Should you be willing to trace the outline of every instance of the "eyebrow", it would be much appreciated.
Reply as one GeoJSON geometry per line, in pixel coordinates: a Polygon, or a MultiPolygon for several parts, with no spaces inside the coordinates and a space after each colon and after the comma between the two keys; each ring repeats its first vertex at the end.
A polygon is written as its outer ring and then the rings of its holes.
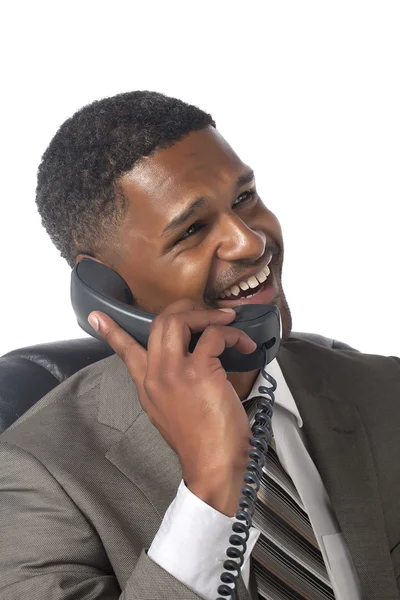
{"type": "MultiPolygon", "coordinates": [[[[163,238],[180,228],[187,220],[195,215],[195,213],[208,203],[208,198],[201,196],[194,199],[184,210],[174,217],[164,229],[160,237],[163,238]]],[[[253,170],[248,170],[237,178],[234,186],[234,190],[237,191],[245,185],[250,183],[255,179],[255,175],[253,170]]]]}

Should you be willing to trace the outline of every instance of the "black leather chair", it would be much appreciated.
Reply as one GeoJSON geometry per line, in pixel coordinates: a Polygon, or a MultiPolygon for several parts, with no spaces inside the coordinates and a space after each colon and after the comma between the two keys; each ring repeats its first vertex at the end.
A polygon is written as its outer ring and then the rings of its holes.
{"type": "MultiPolygon", "coordinates": [[[[97,362],[115,353],[109,345],[94,338],[82,338],[34,345],[11,351],[0,357],[0,433],[6,429],[41,398],[52,389],[76,372],[92,363],[97,362]]],[[[292,332],[291,337],[304,339],[326,347],[355,350],[346,344],[317,334],[292,332]]]]}

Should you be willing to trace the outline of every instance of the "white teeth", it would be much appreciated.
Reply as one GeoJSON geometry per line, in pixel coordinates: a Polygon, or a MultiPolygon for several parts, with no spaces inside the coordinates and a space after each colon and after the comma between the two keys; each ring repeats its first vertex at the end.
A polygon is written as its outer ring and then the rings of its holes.
{"type": "Polygon", "coordinates": [[[249,283],[250,288],[254,288],[258,286],[261,282],[262,281],[258,281],[258,280],[254,275],[247,280],[248,285],[249,283]]]}
{"type": "MultiPolygon", "coordinates": [[[[264,270],[260,272],[260,273],[257,277],[259,283],[263,283],[267,278],[267,274],[264,270]]],[[[268,276],[269,274],[269,269],[268,267],[268,276]]]]}
{"type": "Polygon", "coordinates": [[[240,293],[241,290],[246,290],[250,288],[256,288],[259,284],[264,282],[267,278],[270,273],[271,272],[267,264],[262,271],[251,277],[241,282],[237,285],[235,285],[221,293],[219,297],[222,298],[230,297],[231,295],[236,296],[240,293]]]}

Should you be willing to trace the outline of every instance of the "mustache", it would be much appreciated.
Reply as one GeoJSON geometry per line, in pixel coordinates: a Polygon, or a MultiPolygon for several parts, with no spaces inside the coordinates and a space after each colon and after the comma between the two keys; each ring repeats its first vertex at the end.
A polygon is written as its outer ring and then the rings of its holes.
{"type": "Polygon", "coordinates": [[[235,269],[231,269],[221,275],[213,290],[205,294],[205,298],[208,300],[214,300],[219,297],[220,293],[228,287],[233,280],[239,279],[244,272],[252,268],[257,268],[261,269],[265,264],[267,256],[271,253],[272,258],[269,264],[271,265],[279,261],[281,254],[281,248],[276,244],[269,244],[265,249],[263,256],[257,262],[241,261],[235,264],[235,269]],[[236,268],[240,265],[241,269],[239,270],[236,268]]]}

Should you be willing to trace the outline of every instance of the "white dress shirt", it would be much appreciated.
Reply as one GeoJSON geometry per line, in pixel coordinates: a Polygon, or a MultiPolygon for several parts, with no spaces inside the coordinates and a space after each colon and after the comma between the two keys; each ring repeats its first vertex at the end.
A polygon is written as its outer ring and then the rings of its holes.
{"type": "MultiPolygon", "coordinates": [[[[308,514],[326,566],[336,600],[364,600],[359,580],[326,491],[320,476],[307,450],[302,419],[276,358],[267,366],[267,372],[275,378],[277,385],[272,421],[277,453],[283,467],[291,477],[308,514]]],[[[205,503],[192,493],[181,480],[175,499],[169,507],[148,552],[148,557],[206,600],[215,600],[226,555],[233,524],[236,519],[224,515],[205,503]]],[[[252,526],[242,569],[242,577],[247,589],[249,584],[250,554],[261,532],[252,526]]],[[[260,395],[257,388],[262,385],[270,386],[260,372],[247,399],[260,395]]]]}

